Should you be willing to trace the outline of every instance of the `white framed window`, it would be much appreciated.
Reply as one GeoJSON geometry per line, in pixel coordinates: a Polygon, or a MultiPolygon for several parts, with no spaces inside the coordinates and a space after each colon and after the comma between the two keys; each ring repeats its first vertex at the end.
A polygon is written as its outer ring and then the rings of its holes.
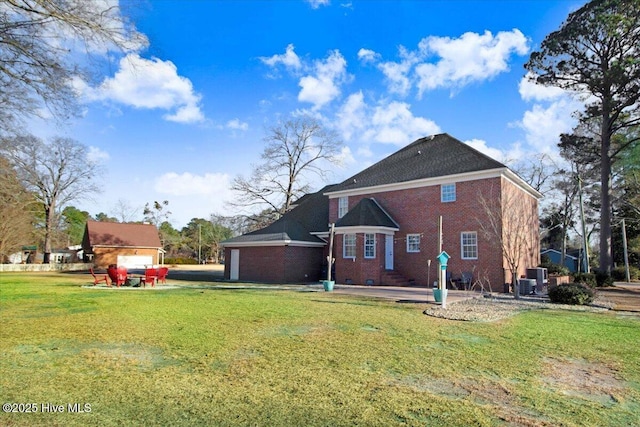
{"type": "Polygon", "coordinates": [[[478,259],[478,249],[477,232],[461,232],[461,259],[478,259]]]}
{"type": "Polygon", "coordinates": [[[456,184],[454,183],[452,184],[445,184],[441,185],[441,202],[452,202],[456,201],[456,184]]]}
{"type": "Polygon", "coordinates": [[[376,243],[375,234],[373,233],[365,233],[364,238],[364,257],[367,258],[372,259],[370,258],[375,258],[376,250],[376,243]]]}
{"type": "Polygon", "coordinates": [[[406,249],[408,253],[416,253],[420,252],[420,234],[407,234],[406,239],[406,249]]]}
{"type": "Polygon", "coordinates": [[[348,197],[346,196],[344,197],[340,197],[338,200],[338,218],[342,218],[348,211],[348,197]]]}
{"type": "Polygon", "coordinates": [[[356,234],[345,234],[343,238],[343,258],[356,258],[356,234]]]}

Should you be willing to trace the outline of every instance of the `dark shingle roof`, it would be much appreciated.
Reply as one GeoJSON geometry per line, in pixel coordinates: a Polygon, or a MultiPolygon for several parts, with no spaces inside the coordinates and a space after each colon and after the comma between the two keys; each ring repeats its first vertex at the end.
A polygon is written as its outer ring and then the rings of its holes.
{"type": "Polygon", "coordinates": [[[364,198],[336,223],[336,227],[365,226],[399,228],[398,224],[389,216],[373,198],[364,198]]]}
{"type": "Polygon", "coordinates": [[[259,230],[229,239],[223,242],[224,244],[235,243],[263,242],[274,241],[284,241],[288,240],[315,243],[324,243],[323,240],[309,233],[312,232],[323,232],[328,231],[328,214],[329,208],[328,197],[323,194],[330,190],[332,186],[327,186],[317,192],[309,194],[302,197],[295,203],[295,207],[269,226],[259,230]]]}
{"type": "Polygon", "coordinates": [[[127,223],[102,222],[88,220],[86,225],[85,240],[88,239],[89,246],[107,246],[130,247],[160,248],[162,246],[157,228],[153,225],[149,224],[127,223]]]}
{"type": "Polygon", "coordinates": [[[445,133],[419,139],[359,173],[332,187],[328,192],[335,192],[417,180],[506,167],[505,165],[489,157],[466,144],[445,133]]]}

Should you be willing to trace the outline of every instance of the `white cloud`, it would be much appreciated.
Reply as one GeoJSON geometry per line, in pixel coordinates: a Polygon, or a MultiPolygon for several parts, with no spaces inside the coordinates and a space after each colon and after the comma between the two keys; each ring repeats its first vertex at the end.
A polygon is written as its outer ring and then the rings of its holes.
{"type": "Polygon", "coordinates": [[[195,175],[188,172],[180,174],[173,172],[167,172],[156,179],[154,189],[157,193],[175,196],[212,195],[223,193],[229,186],[229,175],[220,173],[207,173],[203,175],[195,175]]]}
{"type": "Polygon", "coordinates": [[[417,85],[420,95],[426,91],[441,87],[459,88],[476,81],[480,81],[492,78],[501,73],[509,70],[508,59],[512,54],[525,55],[529,49],[527,39],[517,28],[509,32],[500,32],[494,37],[491,32],[486,31],[481,35],[476,33],[468,32],[456,39],[445,37],[427,37],[420,42],[419,47],[424,57],[436,55],[440,58],[436,63],[420,63],[415,69],[418,81],[417,85]]]}
{"type": "Polygon", "coordinates": [[[195,123],[204,121],[204,116],[197,105],[192,104],[181,107],[173,114],[166,114],[162,117],[166,120],[181,123],[195,123]]]}
{"type": "Polygon", "coordinates": [[[355,159],[351,150],[348,146],[343,146],[340,153],[336,156],[337,158],[337,164],[344,168],[345,167],[351,165],[355,163],[355,159]]]}
{"type": "Polygon", "coordinates": [[[393,102],[376,106],[375,111],[372,117],[372,124],[376,130],[364,134],[366,138],[370,134],[375,142],[403,145],[423,136],[439,133],[440,129],[433,121],[420,117],[415,117],[411,111],[409,104],[401,102],[393,101],[393,102]]]}
{"type": "Polygon", "coordinates": [[[100,164],[101,163],[107,160],[109,160],[110,157],[108,153],[98,148],[99,147],[90,146],[87,155],[88,160],[92,162],[100,164]]]}
{"type": "Polygon", "coordinates": [[[521,79],[519,86],[519,92],[523,101],[535,101],[532,107],[524,113],[522,119],[515,124],[524,130],[526,143],[537,153],[557,154],[557,147],[561,134],[570,132],[577,124],[577,120],[574,116],[574,112],[584,110],[584,102],[588,102],[588,99],[581,99],[579,94],[572,93],[556,87],[547,87],[530,81],[530,74],[521,79]]]}
{"type": "Polygon", "coordinates": [[[312,8],[313,9],[317,9],[321,7],[322,6],[326,6],[330,5],[330,0],[306,0],[310,5],[312,8]]]}
{"type": "Polygon", "coordinates": [[[283,65],[288,69],[299,70],[302,66],[299,56],[294,52],[294,45],[289,43],[284,54],[277,55],[277,54],[270,57],[261,57],[259,58],[262,62],[271,67],[275,67],[279,64],[283,65]]]}
{"type": "Polygon", "coordinates": [[[372,50],[362,48],[358,51],[357,55],[359,60],[364,63],[372,62],[376,62],[380,57],[380,54],[372,50]]]}
{"type": "Polygon", "coordinates": [[[531,74],[529,73],[524,77],[522,78],[519,84],[519,92],[522,99],[526,101],[550,101],[567,95],[567,92],[561,88],[553,86],[544,86],[531,81],[531,74]]]}
{"type": "Polygon", "coordinates": [[[339,86],[350,78],[346,72],[346,61],[338,50],[333,50],[325,61],[316,61],[313,70],[314,75],[308,75],[300,79],[299,84],[301,90],[298,96],[298,100],[302,102],[308,102],[314,104],[314,109],[318,109],[330,102],[341,94],[339,86]]]}
{"type": "Polygon", "coordinates": [[[360,133],[368,126],[367,107],[364,101],[364,94],[360,91],[349,96],[340,108],[336,114],[337,121],[335,125],[340,129],[343,136],[346,140],[351,140],[355,133],[360,133]]]}
{"type": "Polygon", "coordinates": [[[464,141],[464,143],[486,155],[500,162],[505,162],[505,155],[502,150],[496,148],[490,147],[487,145],[486,141],[478,139],[471,139],[473,140],[464,141]]]}
{"type": "Polygon", "coordinates": [[[578,108],[571,100],[563,99],[544,106],[540,104],[535,104],[532,109],[525,112],[522,119],[518,124],[525,132],[525,138],[528,144],[538,152],[549,153],[557,151],[557,145],[560,140],[560,134],[570,132],[577,123],[577,121],[572,115],[574,111],[578,108]]]}
{"type": "Polygon", "coordinates": [[[365,144],[378,143],[401,145],[407,144],[420,137],[441,132],[439,126],[432,121],[421,117],[414,116],[410,109],[410,105],[406,103],[395,101],[390,102],[384,101],[373,107],[366,104],[362,91],[349,96],[336,115],[336,126],[342,134],[345,140],[356,140],[365,144]]]}
{"type": "Polygon", "coordinates": [[[171,112],[163,116],[166,120],[184,123],[195,123],[204,121],[204,115],[199,107],[200,95],[194,92],[193,86],[190,80],[178,75],[176,66],[170,61],[165,61],[155,58],[150,60],[142,58],[137,54],[130,54],[120,60],[120,68],[112,78],[107,78],[96,88],[91,88],[81,80],[77,79],[73,82],[73,87],[89,101],[111,101],[142,109],[163,109],[171,112]]]}
{"type": "Polygon", "coordinates": [[[244,131],[248,130],[249,126],[247,122],[242,122],[238,119],[237,118],[227,122],[226,127],[233,130],[237,130],[244,131]]]}
{"type": "Polygon", "coordinates": [[[399,54],[401,58],[401,62],[386,62],[379,65],[380,70],[381,70],[390,83],[389,90],[394,93],[404,96],[408,93],[412,85],[409,75],[413,66],[418,62],[418,58],[415,53],[410,52],[401,45],[399,48],[399,54]]]}

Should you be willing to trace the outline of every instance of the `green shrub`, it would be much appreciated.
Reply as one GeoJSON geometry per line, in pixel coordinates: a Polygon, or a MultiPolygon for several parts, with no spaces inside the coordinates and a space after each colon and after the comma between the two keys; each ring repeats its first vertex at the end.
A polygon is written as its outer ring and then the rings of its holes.
{"type": "Polygon", "coordinates": [[[567,267],[560,264],[552,263],[549,268],[547,266],[548,272],[549,274],[562,275],[569,275],[570,271],[567,267]]]}
{"type": "Polygon", "coordinates": [[[580,283],[570,283],[568,284],[562,284],[550,289],[548,293],[551,302],[555,303],[577,305],[588,305],[594,300],[594,291],[589,287],[580,283]]]}
{"type": "Polygon", "coordinates": [[[550,258],[546,254],[541,256],[541,262],[540,266],[546,268],[547,268],[549,274],[564,275],[569,275],[569,269],[561,264],[556,263],[552,262],[550,258]]]}
{"type": "Polygon", "coordinates": [[[573,276],[573,280],[575,283],[579,283],[584,284],[590,287],[595,287],[597,283],[596,281],[596,277],[594,273],[575,273],[573,276]]]}
{"type": "Polygon", "coordinates": [[[596,276],[596,283],[598,287],[606,287],[613,286],[614,279],[613,278],[610,274],[606,272],[602,272],[598,271],[595,276],[596,276]]]}
{"type": "MultiPolygon", "coordinates": [[[[625,268],[622,266],[618,267],[612,271],[612,278],[616,281],[626,281],[626,273],[625,268]]],[[[640,279],[640,269],[634,266],[629,266],[629,270],[630,280],[636,280],[640,279]]]]}

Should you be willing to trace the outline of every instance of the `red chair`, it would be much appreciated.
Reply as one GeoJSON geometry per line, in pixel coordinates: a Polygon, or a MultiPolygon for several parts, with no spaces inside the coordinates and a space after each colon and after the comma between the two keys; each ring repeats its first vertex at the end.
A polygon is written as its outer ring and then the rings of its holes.
{"type": "Polygon", "coordinates": [[[142,279],[141,277],[141,282],[145,288],[147,283],[151,283],[151,286],[154,288],[157,275],[157,270],[154,268],[149,268],[145,270],[145,275],[142,279]]]}
{"type": "Polygon", "coordinates": [[[111,283],[117,283],[117,268],[115,264],[111,264],[113,265],[109,265],[108,270],[107,268],[107,273],[111,281],[111,283]]]}
{"type": "Polygon", "coordinates": [[[106,286],[110,287],[111,285],[109,281],[109,279],[107,275],[105,275],[102,277],[98,277],[94,272],[93,268],[90,268],[90,272],[93,277],[93,285],[95,286],[103,281],[105,282],[106,286]]]}
{"type": "Polygon", "coordinates": [[[168,274],[168,268],[166,267],[162,267],[158,269],[157,278],[157,282],[160,283],[166,284],[166,277],[168,274]]]}
{"type": "Polygon", "coordinates": [[[117,281],[116,283],[118,288],[119,287],[125,284],[128,278],[127,271],[126,267],[117,267],[116,273],[117,281]]]}

